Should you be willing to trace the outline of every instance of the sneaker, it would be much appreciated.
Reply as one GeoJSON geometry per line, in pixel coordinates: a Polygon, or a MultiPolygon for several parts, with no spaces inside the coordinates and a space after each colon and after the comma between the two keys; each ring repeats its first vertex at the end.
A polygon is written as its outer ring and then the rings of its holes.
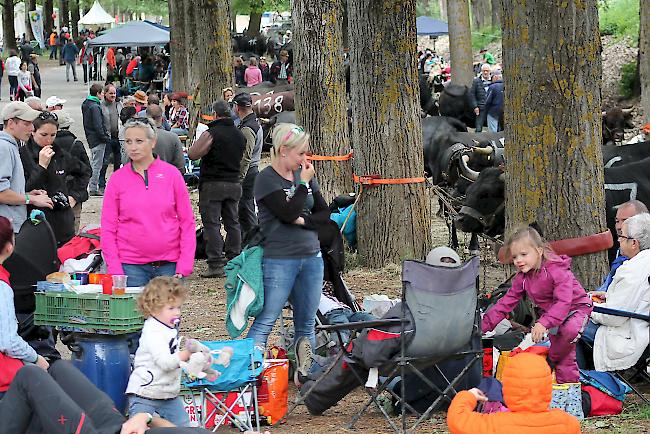
{"type": "Polygon", "coordinates": [[[100,191],[96,190],[91,190],[90,192],[89,190],[89,195],[92,196],[97,197],[101,197],[102,195],[102,193],[100,191]]]}
{"type": "Polygon", "coordinates": [[[218,278],[225,277],[226,275],[223,269],[224,268],[216,267],[208,267],[208,270],[205,272],[200,274],[200,277],[205,278],[218,278]]]}
{"type": "Polygon", "coordinates": [[[296,371],[301,375],[305,377],[308,376],[310,370],[314,362],[312,345],[310,340],[308,337],[302,336],[296,341],[295,348],[296,371]]]}

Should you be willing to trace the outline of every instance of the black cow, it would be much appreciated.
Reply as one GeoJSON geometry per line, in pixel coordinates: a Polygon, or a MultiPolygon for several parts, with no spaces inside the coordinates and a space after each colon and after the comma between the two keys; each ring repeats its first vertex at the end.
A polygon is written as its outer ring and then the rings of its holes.
{"type": "Polygon", "coordinates": [[[263,56],[267,52],[268,38],[260,34],[253,37],[246,35],[240,35],[235,35],[232,39],[233,52],[251,52],[258,56],[263,56]]]}
{"type": "Polygon", "coordinates": [[[634,125],[632,121],[632,109],[624,109],[617,107],[602,112],[602,141],[603,145],[613,145],[624,140],[624,131],[625,127],[634,128],[634,125]]]}
{"type": "Polygon", "coordinates": [[[474,127],[476,117],[469,101],[469,90],[467,86],[454,84],[448,84],[440,94],[438,103],[440,115],[455,118],[464,122],[466,126],[474,127]]]}
{"type": "Polygon", "coordinates": [[[239,87],[235,89],[235,94],[244,93],[248,93],[252,95],[258,94],[259,95],[276,93],[281,92],[293,91],[295,87],[293,84],[278,84],[270,82],[263,82],[255,86],[249,87],[239,87]]]}
{"type": "MultiPolygon", "coordinates": [[[[505,181],[503,174],[499,169],[489,168],[482,171],[476,181],[467,189],[466,198],[460,211],[460,216],[456,222],[461,230],[468,232],[483,232],[493,236],[503,233],[505,220],[505,209],[504,205],[505,181]]],[[[607,226],[615,236],[615,216],[617,207],[625,202],[635,199],[650,205],[650,157],[642,160],[619,166],[604,168],[604,186],[606,202],[606,214],[607,226]]]]}
{"type": "Polygon", "coordinates": [[[642,160],[646,158],[650,157],[650,141],[642,142],[620,146],[603,146],[602,150],[603,156],[603,162],[606,168],[611,167],[618,166],[642,160]]]}

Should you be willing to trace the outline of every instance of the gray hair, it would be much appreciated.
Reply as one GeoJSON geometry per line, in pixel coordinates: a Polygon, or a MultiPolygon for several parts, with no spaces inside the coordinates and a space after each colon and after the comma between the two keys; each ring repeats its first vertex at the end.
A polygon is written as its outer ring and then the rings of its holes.
{"type": "Polygon", "coordinates": [[[218,99],[213,103],[212,108],[213,112],[220,118],[227,118],[231,116],[231,109],[229,103],[222,99],[218,99]]]}
{"type": "Polygon", "coordinates": [[[30,97],[25,98],[24,102],[29,105],[32,109],[40,111],[44,111],[45,107],[41,98],[39,97],[34,96],[30,96],[30,97]]]}
{"type": "Polygon", "coordinates": [[[619,206],[619,208],[625,208],[630,207],[634,209],[635,213],[635,214],[648,213],[648,209],[644,203],[640,201],[635,199],[636,200],[631,200],[624,203],[619,206]]]}
{"type": "Polygon", "coordinates": [[[492,66],[491,65],[487,63],[483,63],[481,66],[481,71],[487,68],[491,73],[492,66]]]}
{"type": "Polygon", "coordinates": [[[126,134],[126,131],[132,128],[139,128],[144,130],[148,139],[155,140],[157,136],[154,126],[149,119],[145,118],[132,118],[127,121],[124,125],[124,134],[126,134]]]}
{"type": "Polygon", "coordinates": [[[629,218],[623,224],[627,229],[627,237],[638,240],[640,250],[645,250],[650,248],[650,214],[646,212],[647,213],[641,213],[629,218]]]}

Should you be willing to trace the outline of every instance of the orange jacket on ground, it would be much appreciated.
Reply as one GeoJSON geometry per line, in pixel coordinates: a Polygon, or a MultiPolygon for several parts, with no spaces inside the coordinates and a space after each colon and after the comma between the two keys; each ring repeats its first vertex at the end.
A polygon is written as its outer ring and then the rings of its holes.
{"type": "Polygon", "coordinates": [[[506,433],[529,434],[569,434],[580,433],[580,423],[576,418],[559,409],[549,409],[552,392],[552,378],[550,368],[543,358],[534,354],[521,353],[510,360],[505,369],[502,380],[504,401],[510,411],[490,414],[482,414],[474,411],[477,404],[476,398],[468,391],[462,391],[455,396],[448,410],[447,423],[452,434],[495,434],[506,433]]]}

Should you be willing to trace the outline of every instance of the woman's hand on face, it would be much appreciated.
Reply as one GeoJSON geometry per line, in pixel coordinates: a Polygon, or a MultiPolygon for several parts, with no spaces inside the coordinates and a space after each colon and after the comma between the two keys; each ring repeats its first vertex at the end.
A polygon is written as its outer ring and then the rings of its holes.
{"type": "Polygon", "coordinates": [[[306,160],[305,160],[302,166],[301,174],[300,175],[301,181],[308,182],[313,178],[315,174],[315,170],[313,165],[310,161],[306,160]]]}
{"type": "Polygon", "coordinates": [[[44,168],[47,169],[51,160],[55,153],[52,147],[53,146],[45,146],[40,150],[39,155],[39,165],[44,168]]]}

